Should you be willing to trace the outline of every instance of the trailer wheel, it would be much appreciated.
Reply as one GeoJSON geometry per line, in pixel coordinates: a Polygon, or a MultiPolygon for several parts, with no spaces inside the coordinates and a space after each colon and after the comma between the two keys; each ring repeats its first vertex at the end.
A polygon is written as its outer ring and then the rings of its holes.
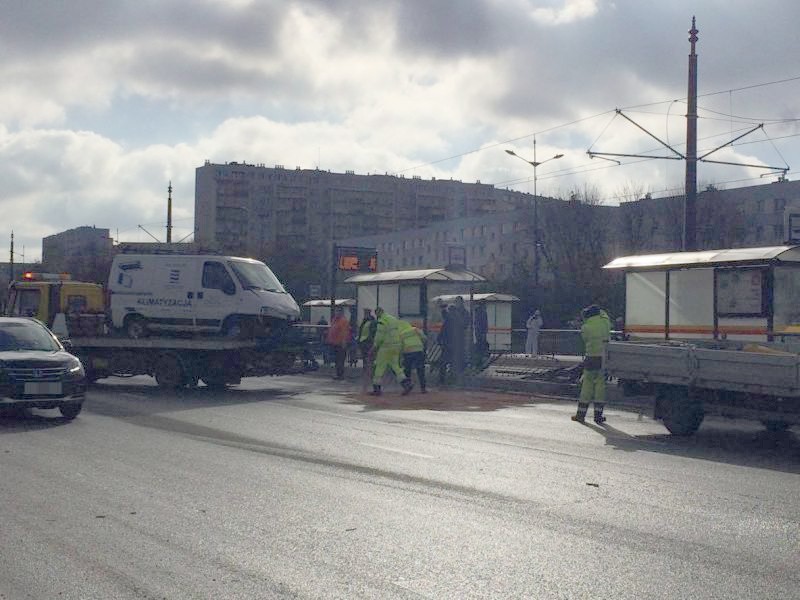
{"type": "Polygon", "coordinates": [[[183,365],[176,355],[170,354],[163,354],[158,357],[155,365],[154,374],[158,386],[164,389],[174,390],[183,387],[186,383],[187,377],[183,365]]]}
{"type": "Polygon", "coordinates": [[[691,396],[686,388],[679,386],[661,386],[657,392],[656,400],[657,404],[657,411],[666,427],[672,435],[690,435],[696,432],[704,419],[704,413],[702,403],[699,399],[691,396]]]}
{"type": "Polygon", "coordinates": [[[136,314],[133,314],[126,317],[124,323],[123,327],[128,337],[132,339],[138,339],[147,337],[148,331],[146,319],[140,315],[136,314]]]}

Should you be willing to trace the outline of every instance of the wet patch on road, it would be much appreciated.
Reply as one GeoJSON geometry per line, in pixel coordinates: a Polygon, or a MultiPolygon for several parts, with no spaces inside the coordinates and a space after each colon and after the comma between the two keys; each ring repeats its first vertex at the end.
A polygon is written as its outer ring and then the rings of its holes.
{"type": "Polygon", "coordinates": [[[368,410],[417,410],[450,411],[483,412],[494,411],[510,407],[516,407],[551,401],[543,398],[537,398],[529,395],[496,393],[478,390],[466,390],[449,389],[445,390],[431,390],[424,394],[416,390],[405,396],[400,393],[385,393],[377,397],[366,393],[352,393],[347,395],[347,402],[351,404],[362,404],[368,410]]]}

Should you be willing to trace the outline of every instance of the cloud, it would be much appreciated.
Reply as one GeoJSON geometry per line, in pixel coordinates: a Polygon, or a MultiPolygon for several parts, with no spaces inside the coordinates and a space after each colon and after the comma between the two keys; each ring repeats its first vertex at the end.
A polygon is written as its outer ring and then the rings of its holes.
{"type": "MultiPolygon", "coordinates": [[[[619,185],[638,180],[649,190],[671,190],[683,183],[681,161],[623,159],[623,165],[587,157],[586,149],[635,154],[660,149],[656,140],[612,112],[617,107],[654,134],[681,151],[685,134],[688,31],[693,13],[698,19],[700,146],[710,148],[762,121],[766,127],[719,154],[726,160],[773,165],[800,163],[796,56],[800,55],[800,38],[794,30],[800,18],[800,4],[768,0],[754,5],[721,1],[651,3],[629,0],[375,0],[214,1],[150,0],[133,3],[75,0],[68,3],[6,2],[0,28],[0,78],[0,207],[30,249],[40,237],[72,226],[95,224],[147,239],[136,225],[151,226],[163,233],[165,185],[172,178],[177,211],[190,231],[193,212],[194,171],[206,158],[219,163],[233,160],[364,173],[392,173],[488,182],[532,192],[532,168],[502,152],[508,146],[531,158],[534,132],[539,158],[563,152],[564,158],[539,168],[537,186],[540,193],[566,193],[570,188],[597,185],[610,199],[619,185]]],[[[701,165],[701,180],[762,182],[756,169],[701,165]]]]}

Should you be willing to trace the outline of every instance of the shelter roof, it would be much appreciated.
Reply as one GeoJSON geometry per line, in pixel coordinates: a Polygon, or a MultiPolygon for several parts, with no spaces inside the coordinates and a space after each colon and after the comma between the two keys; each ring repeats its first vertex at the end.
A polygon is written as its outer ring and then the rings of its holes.
{"type": "Polygon", "coordinates": [[[775,246],[769,247],[727,249],[689,252],[677,252],[671,253],[627,256],[618,258],[602,267],[608,269],[641,270],[666,269],[684,267],[697,267],[727,265],[764,264],[776,262],[800,262],[800,246],[775,246]]]}
{"type": "MultiPolygon", "coordinates": [[[[331,303],[331,299],[316,299],[314,300],[310,300],[302,304],[307,307],[329,307],[331,303]]],[[[353,299],[334,299],[334,306],[352,306],[356,304],[356,301],[353,299]]]]}
{"type": "Polygon", "coordinates": [[[412,281],[445,281],[461,283],[483,282],[487,280],[477,273],[464,269],[452,270],[445,268],[435,268],[433,269],[425,269],[401,271],[388,271],[377,273],[358,274],[346,279],[344,283],[363,284],[392,283],[412,281]]]}
{"type": "MultiPolygon", "coordinates": [[[[498,302],[512,302],[519,301],[518,297],[512,295],[499,293],[482,293],[478,294],[473,294],[471,298],[475,301],[498,302]]],[[[447,295],[441,295],[437,296],[432,299],[433,302],[439,302],[439,301],[447,303],[455,301],[457,296],[461,296],[465,301],[469,301],[469,294],[449,294],[447,295]]]]}

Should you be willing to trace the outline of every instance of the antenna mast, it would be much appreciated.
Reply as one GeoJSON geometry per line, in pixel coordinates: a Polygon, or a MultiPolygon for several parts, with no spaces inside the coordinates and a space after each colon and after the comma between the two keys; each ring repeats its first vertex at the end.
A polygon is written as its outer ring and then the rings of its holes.
{"type": "Polygon", "coordinates": [[[168,186],[167,220],[166,233],[166,243],[171,243],[172,239],[172,192],[171,179],[168,186]]]}
{"type": "Polygon", "coordinates": [[[691,28],[689,32],[690,50],[688,66],[687,123],[685,169],[685,189],[684,212],[683,251],[696,251],[696,208],[697,186],[697,58],[695,50],[695,45],[698,40],[695,18],[693,15],[691,28]]]}

